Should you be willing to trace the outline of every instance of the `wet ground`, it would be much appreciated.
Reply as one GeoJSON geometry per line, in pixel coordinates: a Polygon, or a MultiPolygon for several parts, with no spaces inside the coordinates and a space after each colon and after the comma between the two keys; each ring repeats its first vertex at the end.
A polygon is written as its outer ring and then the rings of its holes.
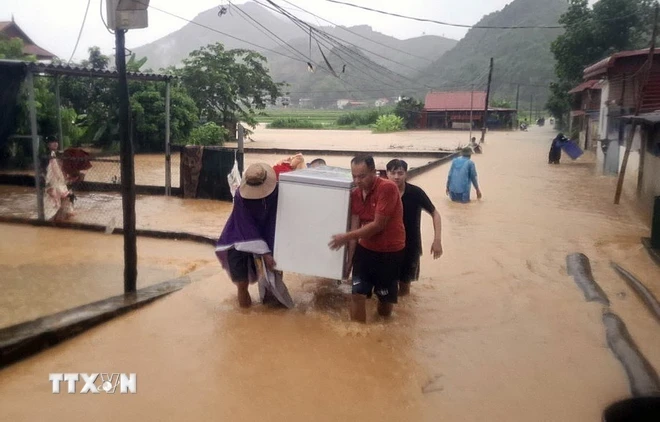
{"type": "MultiPolygon", "coordinates": [[[[412,296],[400,300],[390,321],[380,320],[370,302],[368,326],[348,322],[345,290],[325,281],[287,274],[286,279],[297,306],[293,311],[269,309],[258,305],[247,311],[237,309],[234,288],[217,264],[207,267],[210,276],[163,300],[97,328],[74,339],[0,372],[0,420],[42,420],[59,413],[73,419],[185,420],[319,420],[578,421],[599,420],[604,406],[629,394],[624,370],[606,345],[601,305],[585,302],[581,292],[566,273],[565,260],[568,253],[582,252],[590,257],[595,278],[612,302],[611,308],[625,321],[634,340],[655,368],[660,368],[660,327],[609,264],[612,259],[633,273],[660,297],[660,271],[640,245],[640,237],[649,235],[648,217],[625,200],[619,207],[612,204],[616,179],[595,175],[592,155],[557,166],[547,166],[547,149],[553,134],[549,129],[532,128],[529,133],[489,133],[483,155],[474,155],[485,199],[466,205],[450,203],[443,193],[448,167],[443,166],[413,180],[428,192],[443,217],[444,257],[434,262],[428,253],[432,238],[432,221],[424,216],[421,280],[412,286],[412,296]],[[138,395],[111,395],[51,394],[50,372],[136,372],[138,395]]],[[[449,140],[457,135],[436,134],[449,140]]]]}

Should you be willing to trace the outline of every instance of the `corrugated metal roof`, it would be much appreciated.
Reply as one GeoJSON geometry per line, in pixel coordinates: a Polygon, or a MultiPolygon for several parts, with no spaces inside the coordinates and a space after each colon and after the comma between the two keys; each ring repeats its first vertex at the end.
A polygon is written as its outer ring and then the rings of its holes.
{"type": "MultiPolygon", "coordinates": [[[[616,53],[600,61],[585,68],[583,74],[584,79],[592,79],[598,76],[605,74],[608,69],[614,66],[617,60],[622,58],[649,55],[649,48],[644,49],[624,51],[616,53]]],[[[655,49],[654,55],[660,54],[660,50],[655,49]]]]}
{"type": "MultiPolygon", "coordinates": [[[[13,60],[0,60],[0,67],[5,66],[25,66],[29,71],[51,75],[60,75],[85,77],[106,78],[118,78],[118,73],[113,70],[105,70],[66,65],[62,64],[51,64],[28,62],[13,60]]],[[[135,72],[127,72],[128,79],[133,80],[165,81],[176,78],[168,75],[159,74],[135,72]]]]}
{"type": "Polygon", "coordinates": [[[486,102],[486,92],[480,91],[470,92],[472,91],[460,91],[456,92],[431,92],[427,94],[425,101],[425,111],[455,110],[460,111],[473,109],[476,110],[483,110],[486,102]]]}
{"type": "Polygon", "coordinates": [[[652,113],[647,113],[641,114],[637,116],[632,115],[622,116],[620,118],[625,120],[643,122],[652,124],[656,124],[660,123],[660,109],[652,113]]]}
{"type": "Polygon", "coordinates": [[[582,83],[571,90],[567,93],[572,94],[582,92],[589,89],[601,89],[601,87],[598,80],[589,80],[587,81],[582,83]]]}

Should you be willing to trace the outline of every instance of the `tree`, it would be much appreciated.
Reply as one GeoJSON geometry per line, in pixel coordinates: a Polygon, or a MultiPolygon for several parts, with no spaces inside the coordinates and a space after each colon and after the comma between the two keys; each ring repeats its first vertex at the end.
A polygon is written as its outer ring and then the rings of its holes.
{"type": "Polygon", "coordinates": [[[36,61],[36,57],[32,55],[27,55],[23,53],[23,49],[24,45],[22,40],[19,38],[9,38],[3,35],[0,35],[0,59],[18,59],[26,61],[36,61]]]}
{"type": "Polygon", "coordinates": [[[570,109],[570,98],[566,92],[581,82],[585,67],[618,51],[643,47],[646,43],[646,35],[650,32],[653,0],[600,0],[590,9],[587,0],[569,0],[569,9],[560,19],[559,23],[565,26],[565,32],[552,43],[551,50],[556,60],[555,71],[559,82],[550,85],[551,93],[546,106],[561,124],[570,109]]]}
{"type": "Polygon", "coordinates": [[[513,108],[512,102],[506,99],[494,99],[490,101],[490,107],[499,108],[509,108],[509,109],[513,108]]]}
{"type": "MultiPolygon", "coordinates": [[[[165,87],[163,83],[149,82],[142,82],[139,90],[131,92],[130,101],[132,116],[132,123],[133,137],[137,152],[159,152],[164,150],[165,132],[165,87]]],[[[182,88],[175,86],[171,88],[170,103],[170,129],[171,133],[170,140],[174,143],[187,141],[198,119],[198,110],[194,102],[182,88]]]]}
{"type": "Polygon", "coordinates": [[[405,129],[412,129],[416,127],[419,118],[424,107],[424,104],[420,101],[418,101],[411,97],[406,97],[399,101],[396,105],[394,113],[397,116],[403,119],[405,129]]]}
{"type": "Polygon", "coordinates": [[[220,42],[192,52],[188,59],[184,60],[184,67],[179,72],[184,86],[195,102],[200,111],[202,119],[208,122],[214,122],[228,129],[232,138],[237,122],[242,121],[254,128],[257,122],[255,110],[265,109],[267,101],[273,104],[280,94],[283,84],[273,82],[265,66],[267,61],[264,56],[253,51],[241,49],[225,50],[220,42]]]}
{"type": "MultiPolygon", "coordinates": [[[[61,80],[62,101],[80,113],[78,125],[83,131],[80,140],[85,142],[92,143],[104,148],[110,148],[118,141],[119,107],[117,91],[117,81],[113,79],[66,77],[61,80]]],[[[164,150],[165,132],[165,84],[160,82],[130,81],[129,86],[131,115],[132,119],[131,130],[137,152],[160,152],[164,150]]],[[[198,119],[198,111],[194,102],[181,87],[174,85],[171,90],[170,127],[172,142],[182,142],[186,140],[198,119]]],[[[80,64],[100,70],[107,70],[110,62],[109,57],[102,54],[98,47],[90,47],[89,58],[80,64]]],[[[137,58],[133,53],[127,61],[127,72],[139,72],[146,63],[148,58],[137,58]]]]}

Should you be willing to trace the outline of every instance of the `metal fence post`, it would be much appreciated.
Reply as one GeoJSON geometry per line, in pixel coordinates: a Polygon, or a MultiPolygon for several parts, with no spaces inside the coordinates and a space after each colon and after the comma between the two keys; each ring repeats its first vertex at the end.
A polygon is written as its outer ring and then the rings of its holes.
{"type": "Polygon", "coordinates": [[[245,134],[243,126],[239,122],[238,126],[237,149],[237,159],[239,170],[242,176],[244,169],[244,140],[245,134]]]}
{"type": "Polygon", "coordinates": [[[34,86],[34,76],[32,71],[28,71],[27,78],[28,87],[31,130],[33,155],[34,174],[37,204],[38,218],[41,222],[45,220],[44,203],[43,190],[41,184],[41,169],[39,157],[39,146],[40,148],[39,136],[37,130],[37,121],[35,97],[34,86]]]}
{"type": "Polygon", "coordinates": [[[60,84],[60,76],[56,74],[55,79],[55,83],[56,105],[57,109],[56,110],[56,114],[58,125],[58,134],[59,146],[61,150],[64,150],[66,147],[63,136],[63,131],[61,111],[61,107],[60,84]]]}
{"type": "Polygon", "coordinates": [[[170,139],[170,80],[166,80],[166,85],[165,113],[165,155],[166,153],[165,162],[165,192],[166,196],[171,196],[171,162],[170,139]]]}

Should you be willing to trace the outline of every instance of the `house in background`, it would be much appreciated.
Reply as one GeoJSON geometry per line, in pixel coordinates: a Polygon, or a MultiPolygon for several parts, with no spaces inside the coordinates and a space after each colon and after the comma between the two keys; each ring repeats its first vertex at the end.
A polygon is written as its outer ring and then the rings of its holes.
{"type": "MultiPolygon", "coordinates": [[[[420,128],[437,129],[460,129],[481,128],[483,124],[486,101],[486,91],[459,91],[457,92],[429,92],[426,97],[425,104],[419,123],[420,128]]],[[[486,119],[488,129],[512,129],[518,113],[515,109],[489,107],[486,119]]]]}
{"type": "MultiPolygon", "coordinates": [[[[640,71],[649,56],[649,49],[643,49],[616,53],[586,68],[583,73],[583,80],[588,81],[598,80],[601,90],[598,132],[597,163],[602,169],[605,174],[618,174],[622,164],[626,140],[632,125],[626,124],[626,120],[620,117],[633,114],[637,96],[641,88],[640,71]]],[[[655,57],[647,85],[644,89],[642,105],[639,113],[650,113],[660,109],[660,51],[656,51],[655,57]]],[[[639,162],[642,137],[639,127],[634,137],[632,152],[628,164],[627,172],[633,173],[639,171],[639,162]]]]}
{"type": "Polygon", "coordinates": [[[586,150],[595,150],[599,139],[599,131],[601,100],[601,82],[598,80],[589,80],[582,83],[570,91],[572,105],[570,125],[570,134],[576,128],[579,132],[579,145],[586,150]]]}
{"type": "Polygon", "coordinates": [[[382,107],[387,106],[390,102],[390,100],[386,98],[381,98],[375,101],[375,107],[382,107]]]}
{"type": "Polygon", "coordinates": [[[26,55],[35,55],[38,61],[49,61],[54,59],[56,55],[37,45],[32,40],[18,25],[12,18],[12,21],[4,21],[0,22],[0,37],[5,37],[9,39],[18,38],[22,40],[24,45],[23,52],[26,55]]]}
{"type": "Polygon", "coordinates": [[[349,99],[340,99],[338,100],[337,101],[337,108],[339,109],[343,109],[352,101],[349,99]]]}
{"type": "Polygon", "coordinates": [[[299,108],[313,108],[313,100],[309,98],[299,98],[298,103],[299,108]]]}

